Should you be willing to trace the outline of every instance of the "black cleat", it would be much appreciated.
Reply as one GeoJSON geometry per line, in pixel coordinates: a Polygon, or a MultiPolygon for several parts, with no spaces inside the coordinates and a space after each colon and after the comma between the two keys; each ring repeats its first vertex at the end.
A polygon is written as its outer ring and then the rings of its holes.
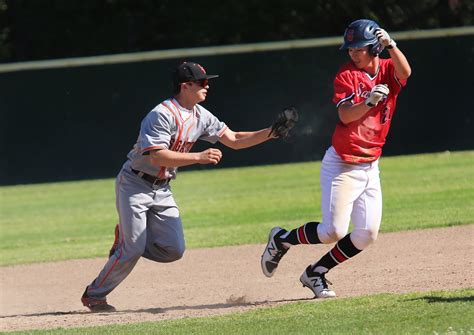
{"type": "Polygon", "coordinates": [[[276,270],[281,259],[286,253],[288,250],[281,245],[281,243],[277,243],[275,239],[287,231],[279,227],[273,227],[269,234],[268,242],[263,253],[261,257],[261,265],[264,275],[268,277],[272,277],[276,270]]]}
{"type": "Polygon", "coordinates": [[[103,300],[90,297],[87,295],[87,291],[88,287],[87,287],[82,297],[81,296],[81,301],[83,305],[89,308],[91,312],[97,313],[104,312],[114,312],[117,310],[113,306],[108,304],[105,298],[103,300]]]}

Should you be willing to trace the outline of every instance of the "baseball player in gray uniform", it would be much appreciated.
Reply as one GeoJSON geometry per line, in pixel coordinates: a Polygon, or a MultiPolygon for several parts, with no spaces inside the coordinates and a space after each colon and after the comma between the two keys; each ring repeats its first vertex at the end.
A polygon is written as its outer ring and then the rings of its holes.
{"type": "Polygon", "coordinates": [[[109,259],[99,274],[87,287],[81,299],[82,303],[93,312],[112,312],[116,309],[107,303],[106,296],[114,289],[130,274],[140,257],[163,263],[176,261],[182,257],[185,249],[185,243],[179,209],[173,197],[169,181],[176,178],[177,168],[194,164],[218,164],[223,154],[216,148],[210,148],[201,152],[190,152],[193,145],[198,139],[214,143],[218,141],[233,149],[240,149],[254,146],[279,136],[272,127],[253,132],[234,132],[206,109],[198,103],[205,101],[209,88],[209,79],[219,77],[215,75],[208,75],[201,65],[186,61],[176,69],[173,79],[173,97],[164,101],[150,111],[142,121],[138,139],[116,179],[116,204],[119,217],[119,223],[116,229],[116,239],[110,253],[109,259]]]}

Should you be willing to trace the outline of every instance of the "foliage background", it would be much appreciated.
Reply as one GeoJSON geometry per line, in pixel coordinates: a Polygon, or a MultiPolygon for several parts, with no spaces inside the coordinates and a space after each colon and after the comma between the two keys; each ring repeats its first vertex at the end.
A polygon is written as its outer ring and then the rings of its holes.
{"type": "Polygon", "coordinates": [[[0,0],[0,62],[11,62],[85,56],[177,48],[246,43],[320,37],[341,35],[349,21],[363,17],[373,19],[391,31],[396,31],[472,25],[474,21],[474,0],[369,0],[347,1],[307,0],[252,0],[232,1],[210,0],[203,2],[192,1],[152,0],[0,0]]]}

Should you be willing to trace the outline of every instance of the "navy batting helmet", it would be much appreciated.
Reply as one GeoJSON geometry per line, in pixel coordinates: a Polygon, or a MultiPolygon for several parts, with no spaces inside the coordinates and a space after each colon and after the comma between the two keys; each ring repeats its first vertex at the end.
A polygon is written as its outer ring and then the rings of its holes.
{"type": "Polygon", "coordinates": [[[366,19],[360,19],[352,22],[346,29],[344,35],[344,43],[339,49],[344,50],[350,48],[362,48],[366,46],[370,46],[370,51],[374,56],[378,55],[382,51],[384,47],[379,42],[375,34],[375,29],[380,28],[378,24],[374,21],[366,19]]]}

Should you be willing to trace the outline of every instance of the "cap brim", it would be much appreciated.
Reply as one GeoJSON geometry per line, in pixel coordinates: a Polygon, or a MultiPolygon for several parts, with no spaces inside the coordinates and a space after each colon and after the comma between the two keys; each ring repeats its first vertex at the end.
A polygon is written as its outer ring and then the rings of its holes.
{"type": "MultiPolygon", "coordinates": [[[[207,79],[211,79],[219,77],[219,75],[207,75],[203,78],[199,79],[194,79],[197,81],[207,79]]],[[[193,81],[192,79],[176,80],[177,79],[173,80],[175,84],[179,84],[188,82],[193,81]]]]}

